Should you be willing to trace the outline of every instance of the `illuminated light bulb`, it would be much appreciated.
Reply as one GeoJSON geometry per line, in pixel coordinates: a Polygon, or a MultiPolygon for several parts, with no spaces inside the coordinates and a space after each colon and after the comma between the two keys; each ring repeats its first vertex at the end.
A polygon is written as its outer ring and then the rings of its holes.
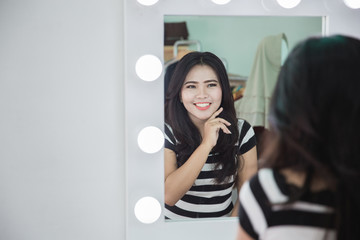
{"type": "Polygon", "coordinates": [[[136,73],[138,77],[145,81],[153,81],[155,80],[161,75],[162,71],[162,64],[160,60],[156,56],[152,55],[143,55],[137,60],[135,68],[136,73]]]}
{"type": "Polygon", "coordinates": [[[224,5],[230,2],[232,0],[212,0],[212,2],[214,2],[216,4],[220,5],[224,5]]]}
{"type": "Polygon", "coordinates": [[[297,6],[301,1],[302,0],[277,0],[278,3],[281,7],[286,8],[293,8],[297,6]]]}
{"type": "Polygon", "coordinates": [[[359,9],[360,7],[360,0],[344,0],[345,5],[349,7],[350,8],[355,9],[359,9]]]}
{"type": "Polygon", "coordinates": [[[160,216],[161,212],[161,206],[159,202],[159,201],[152,197],[144,197],[137,201],[135,205],[134,212],[136,217],[139,221],[143,223],[148,224],[155,222],[160,216]]]}
{"type": "Polygon", "coordinates": [[[136,0],[141,4],[146,6],[150,6],[155,4],[160,0],[136,0]]]}
{"type": "Polygon", "coordinates": [[[162,147],[164,143],[164,136],[162,131],[158,128],[151,126],[142,129],[138,135],[138,144],[141,150],[147,153],[154,153],[160,150],[162,147]]]}

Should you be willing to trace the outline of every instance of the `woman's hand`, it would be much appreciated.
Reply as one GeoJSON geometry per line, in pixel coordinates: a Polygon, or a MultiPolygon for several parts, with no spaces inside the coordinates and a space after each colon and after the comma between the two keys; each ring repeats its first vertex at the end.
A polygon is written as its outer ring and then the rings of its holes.
{"type": "Polygon", "coordinates": [[[226,134],[231,134],[230,130],[227,127],[231,125],[231,123],[222,118],[217,117],[223,110],[222,106],[220,109],[213,113],[213,115],[205,122],[204,127],[203,135],[203,139],[202,143],[208,145],[212,148],[216,145],[218,138],[220,129],[226,134]]]}

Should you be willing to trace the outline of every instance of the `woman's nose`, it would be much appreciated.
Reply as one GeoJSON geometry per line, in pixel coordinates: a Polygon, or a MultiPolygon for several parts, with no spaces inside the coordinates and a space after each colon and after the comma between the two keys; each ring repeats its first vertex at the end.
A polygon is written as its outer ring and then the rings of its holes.
{"type": "Polygon", "coordinates": [[[200,87],[199,86],[198,91],[197,97],[202,98],[204,98],[208,96],[207,91],[208,90],[204,87],[200,87]]]}

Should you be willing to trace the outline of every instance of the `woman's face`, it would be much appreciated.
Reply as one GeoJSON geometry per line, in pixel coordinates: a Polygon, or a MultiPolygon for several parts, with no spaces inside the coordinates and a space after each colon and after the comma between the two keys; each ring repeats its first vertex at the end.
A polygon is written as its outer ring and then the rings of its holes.
{"type": "Polygon", "coordinates": [[[196,65],[190,70],[185,79],[181,91],[181,100],[184,106],[188,112],[190,119],[195,123],[199,123],[204,122],[220,107],[222,98],[222,91],[221,87],[220,82],[214,70],[210,67],[206,65],[196,65]]]}

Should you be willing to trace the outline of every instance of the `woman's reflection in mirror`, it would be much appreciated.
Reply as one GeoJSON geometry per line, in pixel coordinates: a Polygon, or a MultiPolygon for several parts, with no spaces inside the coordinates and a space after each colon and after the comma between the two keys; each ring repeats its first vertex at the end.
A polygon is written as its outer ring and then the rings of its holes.
{"type": "Polygon", "coordinates": [[[239,189],[243,183],[257,172],[256,142],[253,129],[245,120],[236,118],[233,99],[226,70],[221,60],[213,54],[208,52],[191,52],[183,57],[178,63],[171,78],[168,88],[165,101],[165,133],[166,137],[164,154],[165,164],[165,218],[172,219],[205,218],[237,215],[238,201],[234,202],[233,193],[234,188],[239,189]]]}
{"type": "Polygon", "coordinates": [[[338,35],[327,37],[312,37],[298,44],[290,54],[280,72],[270,106],[270,135],[264,155],[260,160],[264,165],[257,174],[244,184],[240,193],[240,202],[238,239],[305,239],[310,240],[337,239],[341,240],[360,239],[360,228],[356,220],[360,215],[360,151],[360,40],[349,37],[338,35]]]}

